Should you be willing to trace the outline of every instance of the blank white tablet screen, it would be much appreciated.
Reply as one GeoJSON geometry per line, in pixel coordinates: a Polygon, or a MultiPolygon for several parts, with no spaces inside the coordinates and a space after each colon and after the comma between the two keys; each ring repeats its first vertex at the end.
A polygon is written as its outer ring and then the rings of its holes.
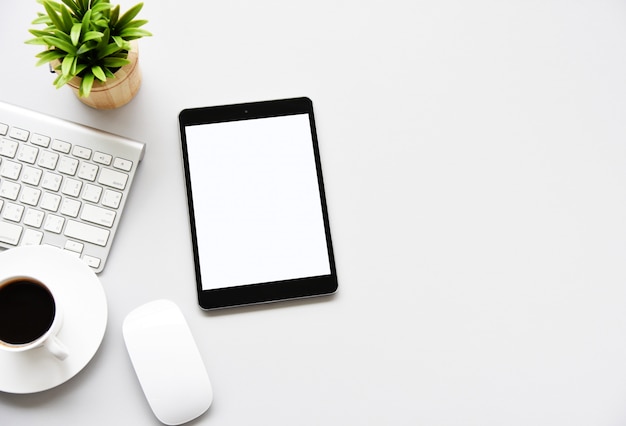
{"type": "Polygon", "coordinates": [[[200,268],[203,290],[318,276],[330,275],[330,268],[309,118],[306,113],[285,116],[186,126],[186,138],[200,268]]]}

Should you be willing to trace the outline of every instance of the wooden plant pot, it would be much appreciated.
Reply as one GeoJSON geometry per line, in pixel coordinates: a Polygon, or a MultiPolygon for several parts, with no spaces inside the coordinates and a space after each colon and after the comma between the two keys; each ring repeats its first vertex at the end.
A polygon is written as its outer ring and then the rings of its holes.
{"type": "Polygon", "coordinates": [[[79,89],[82,79],[78,77],[75,77],[67,83],[72,89],[80,101],[89,106],[98,109],[114,109],[125,105],[132,100],[139,90],[141,83],[141,73],[138,61],[138,43],[133,39],[128,56],[130,63],[122,67],[114,74],[115,78],[109,78],[103,83],[96,79],[93,84],[91,91],[88,97],[79,97],[79,89]]]}

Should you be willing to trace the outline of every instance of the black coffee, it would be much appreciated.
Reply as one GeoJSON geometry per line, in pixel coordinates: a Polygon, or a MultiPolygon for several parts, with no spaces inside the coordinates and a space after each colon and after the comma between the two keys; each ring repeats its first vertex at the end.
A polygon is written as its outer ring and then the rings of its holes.
{"type": "Polygon", "coordinates": [[[16,345],[29,343],[40,337],[51,327],[55,314],[55,303],[52,295],[46,287],[35,281],[25,278],[20,278],[0,285],[0,340],[6,343],[16,345]]]}

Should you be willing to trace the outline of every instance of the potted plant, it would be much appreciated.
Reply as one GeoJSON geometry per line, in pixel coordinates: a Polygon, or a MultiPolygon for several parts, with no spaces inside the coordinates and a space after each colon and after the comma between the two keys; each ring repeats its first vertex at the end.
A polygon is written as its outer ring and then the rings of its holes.
{"type": "Polygon", "coordinates": [[[42,29],[29,29],[30,33],[36,37],[25,43],[45,46],[45,50],[36,55],[39,60],[36,65],[49,64],[57,74],[54,84],[58,89],[67,83],[83,103],[98,109],[112,109],[126,104],[136,95],[141,83],[141,74],[138,63],[137,39],[152,34],[141,27],[148,21],[135,18],[142,8],[144,3],[139,3],[120,16],[120,5],[112,6],[108,0],[64,0],[60,3],[52,0],[38,0],[44,7],[45,13],[40,12],[32,24],[46,26],[42,29]]]}

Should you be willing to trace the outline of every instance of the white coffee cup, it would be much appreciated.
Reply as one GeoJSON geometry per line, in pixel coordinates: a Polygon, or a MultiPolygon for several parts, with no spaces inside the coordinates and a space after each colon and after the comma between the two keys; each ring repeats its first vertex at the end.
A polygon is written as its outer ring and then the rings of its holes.
{"type": "Polygon", "coordinates": [[[0,350],[11,352],[23,352],[44,346],[53,355],[60,360],[64,360],[68,355],[68,351],[64,344],[58,339],[57,335],[61,328],[63,319],[63,312],[52,290],[38,279],[27,276],[14,276],[0,280],[0,350]]]}

